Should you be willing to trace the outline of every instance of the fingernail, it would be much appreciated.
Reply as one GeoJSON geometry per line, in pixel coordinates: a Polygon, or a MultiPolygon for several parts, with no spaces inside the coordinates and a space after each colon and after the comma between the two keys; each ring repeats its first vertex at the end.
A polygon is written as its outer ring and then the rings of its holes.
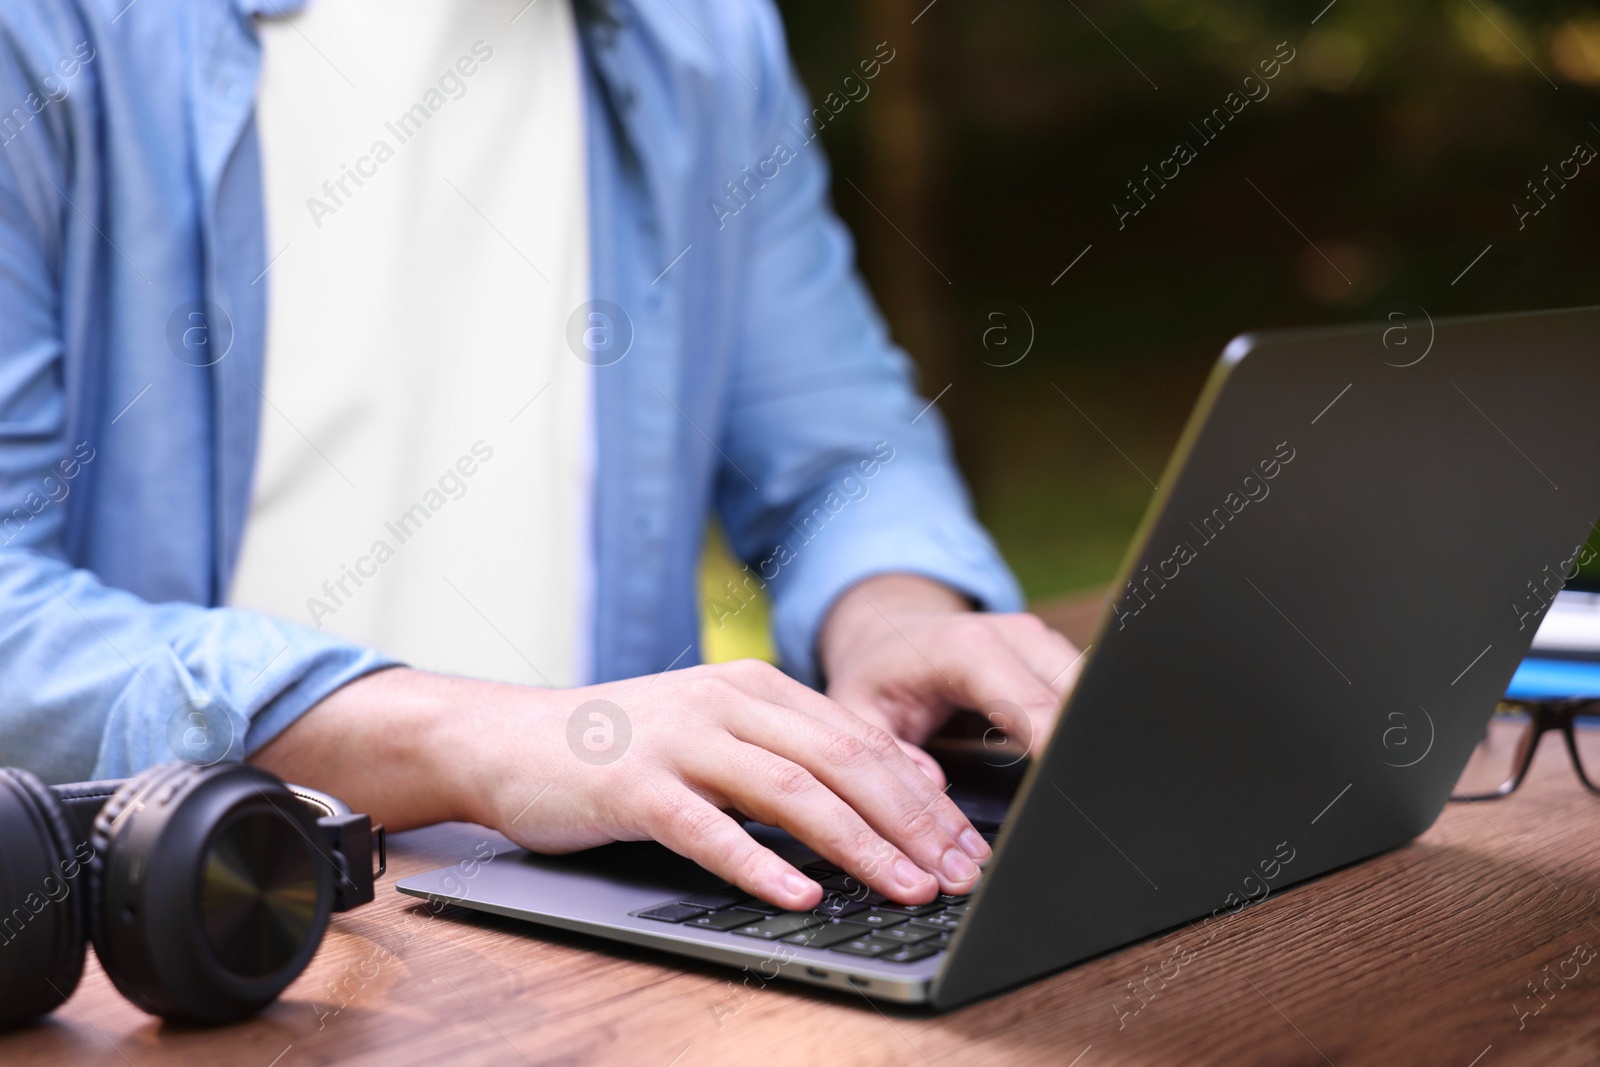
{"type": "Polygon", "coordinates": [[[978,869],[972,861],[967,856],[953,848],[945,851],[941,863],[942,868],[947,877],[958,882],[969,880],[977,875],[978,869]]]}
{"type": "Polygon", "coordinates": [[[896,861],[893,867],[893,872],[896,879],[900,884],[908,888],[917,888],[925,884],[932,877],[907,858],[902,857],[896,861]]]}
{"type": "Polygon", "coordinates": [[[958,842],[967,855],[975,860],[980,860],[985,858],[991,853],[991,849],[978,832],[969,828],[959,835],[958,842]]]}
{"type": "Polygon", "coordinates": [[[791,871],[784,875],[782,881],[785,889],[792,895],[805,895],[814,884],[811,880],[796,872],[791,871]]]}

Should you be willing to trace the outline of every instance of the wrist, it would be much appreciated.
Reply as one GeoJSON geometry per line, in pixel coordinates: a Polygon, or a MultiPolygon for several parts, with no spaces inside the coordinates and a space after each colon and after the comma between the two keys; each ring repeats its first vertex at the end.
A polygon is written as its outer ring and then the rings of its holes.
{"type": "Polygon", "coordinates": [[[516,813],[504,800],[518,784],[541,775],[534,765],[540,762],[544,730],[539,728],[554,712],[554,691],[519,685],[413,672],[419,676],[410,690],[412,704],[403,717],[415,725],[415,765],[420,776],[418,788],[431,795],[440,814],[436,821],[464,821],[501,829],[516,813]]]}
{"type": "Polygon", "coordinates": [[[472,699],[471,689],[484,684],[439,676],[403,667],[392,667],[357,678],[328,695],[276,738],[251,756],[251,761],[285,779],[329,792],[395,830],[471,817],[474,809],[473,771],[477,761],[469,722],[481,701],[472,699]]]}
{"type": "Polygon", "coordinates": [[[475,787],[483,778],[482,756],[472,739],[484,735],[480,724],[485,711],[482,690],[486,683],[407,669],[392,691],[378,695],[384,702],[384,718],[392,722],[394,733],[407,735],[393,742],[394,767],[403,769],[407,787],[417,793],[429,810],[428,823],[443,821],[480,821],[480,805],[475,787]]]}
{"type": "Polygon", "coordinates": [[[916,574],[882,574],[861,580],[841,594],[828,611],[819,630],[817,644],[818,662],[825,678],[834,678],[865,649],[888,636],[894,635],[902,620],[912,615],[971,611],[975,607],[969,599],[943,583],[916,574]]]}

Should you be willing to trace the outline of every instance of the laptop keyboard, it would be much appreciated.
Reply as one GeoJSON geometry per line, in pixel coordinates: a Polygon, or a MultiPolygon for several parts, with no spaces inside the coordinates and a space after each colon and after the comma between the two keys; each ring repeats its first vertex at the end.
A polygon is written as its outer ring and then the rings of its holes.
{"type": "MultiPolygon", "coordinates": [[[[637,918],[725,932],[754,939],[791,944],[890,963],[912,963],[943,952],[967,911],[968,897],[942,894],[928,904],[906,905],[888,900],[829,862],[819,861],[804,867],[802,872],[821,884],[825,892],[820,904],[807,912],[786,912],[731,886],[682,897],[633,913],[637,918]]],[[[993,844],[996,826],[982,826],[985,838],[993,844]]]]}

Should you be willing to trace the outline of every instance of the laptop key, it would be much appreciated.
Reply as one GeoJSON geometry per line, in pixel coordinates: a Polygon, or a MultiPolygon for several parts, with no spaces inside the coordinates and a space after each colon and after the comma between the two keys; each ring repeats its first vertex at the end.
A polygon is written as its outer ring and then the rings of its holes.
{"type": "Polygon", "coordinates": [[[942,949],[930,942],[912,945],[906,945],[877,957],[884,962],[899,963],[908,963],[917,961],[936,954],[942,949]]]}
{"type": "Polygon", "coordinates": [[[960,915],[950,915],[944,911],[937,914],[916,918],[911,921],[916,925],[935,930],[953,930],[957,928],[961,919],[960,915]]]}
{"type": "Polygon", "coordinates": [[[853,901],[861,903],[871,908],[877,908],[891,903],[887,897],[874,891],[864,892],[859,888],[854,891],[840,891],[839,895],[844,896],[853,901]]]}
{"type": "Polygon", "coordinates": [[[876,909],[871,909],[850,916],[843,921],[867,927],[878,928],[893,926],[907,921],[908,915],[891,911],[876,909]]]}
{"type": "Polygon", "coordinates": [[[877,958],[900,947],[891,942],[882,941],[870,936],[839,943],[832,946],[832,951],[865,958],[877,958]]]}
{"type": "Polygon", "coordinates": [[[824,925],[792,934],[780,939],[784,943],[820,949],[830,948],[842,941],[858,939],[862,934],[862,929],[843,922],[831,922],[824,925]]]}
{"type": "Polygon", "coordinates": [[[841,868],[825,860],[819,860],[801,868],[805,873],[819,880],[823,877],[843,874],[841,868]]]}
{"type": "Polygon", "coordinates": [[[942,910],[947,906],[936,901],[927,904],[915,905],[902,904],[894,902],[888,902],[878,905],[880,910],[897,912],[912,917],[918,917],[932,914],[942,910]]]}
{"type": "Polygon", "coordinates": [[[936,931],[913,924],[908,923],[882,929],[876,930],[873,936],[903,944],[914,944],[935,939],[940,936],[936,931]]]}
{"type": "Polygon", "coordinates": [[[748,899],[748,894],[736,889],[730,890],[717,890],[700,893],[681,898],[679,904],[712,911],[728,908],[748,899]]]}
{"type": "Polygon", "coordinates": [[[726,931],[735,927],[748,925],[762,920],[764,916],[759,913],[740,908],[736,908],[702,916],[685,923],[688,926],[726,931]]]}
{"type": "Polygon", "coordinates": [[[820,925],[828,920],[817,916],[809,912],[788,912],[775,916],[769,917],[757,922],[733,929],[732,932],[739,935],[767,940],[776,940],[807,928],[820,925]]]}
{"type": "Polygon", "coordinates": [[[872,897],[883,898],[853,876],[842,874],[836,874],[820,880],[824,888],[858,900],[866,900],[872,897]]]}
{"type": "Polygon", "coordinates": [[[763,915],[771,916],[780,914],[785,910],[757,898],[745,897],[738,901],[736,906],[742,910],[757,912],[763,915]]]}
{"type": "Polygon", "coordinates": [[[868,905],[849,898],[836,893],[825,893],[821,903],[811,910],[816,914],[831,918],[843,918],[867,910],[868,905]]]}
{"type": "Polygon", "coordinates": [[[672,923],[676,923],[705,914],[706,908],[680,903],[669,903],[635,913],[637,917],[672,923]]]}

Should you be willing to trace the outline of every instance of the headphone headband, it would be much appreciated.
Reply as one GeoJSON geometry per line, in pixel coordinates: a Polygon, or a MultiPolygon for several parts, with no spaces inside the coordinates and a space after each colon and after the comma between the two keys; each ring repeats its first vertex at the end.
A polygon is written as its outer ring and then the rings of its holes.
{"type": "MultiPolygon", "coordinates": [[[[309,813],[323,833],[324,841],[331,854],[342,862],[344,869],[335,886],[333,911],[345,911],[374,899],[374,882],[386,872],[386,835],[383,826],[372,826],[367,816],[353,812],[349,806],[332,795],[296,784],[286,783],[289,790],[309,813]],[[376,850],[376,869],[373,863],[376,850]]],[[[96,816],[112,796],[131,779],[115,779],[53,785],[49,787],[65,812],[75,841],[89,841],[96,816]]]]}

